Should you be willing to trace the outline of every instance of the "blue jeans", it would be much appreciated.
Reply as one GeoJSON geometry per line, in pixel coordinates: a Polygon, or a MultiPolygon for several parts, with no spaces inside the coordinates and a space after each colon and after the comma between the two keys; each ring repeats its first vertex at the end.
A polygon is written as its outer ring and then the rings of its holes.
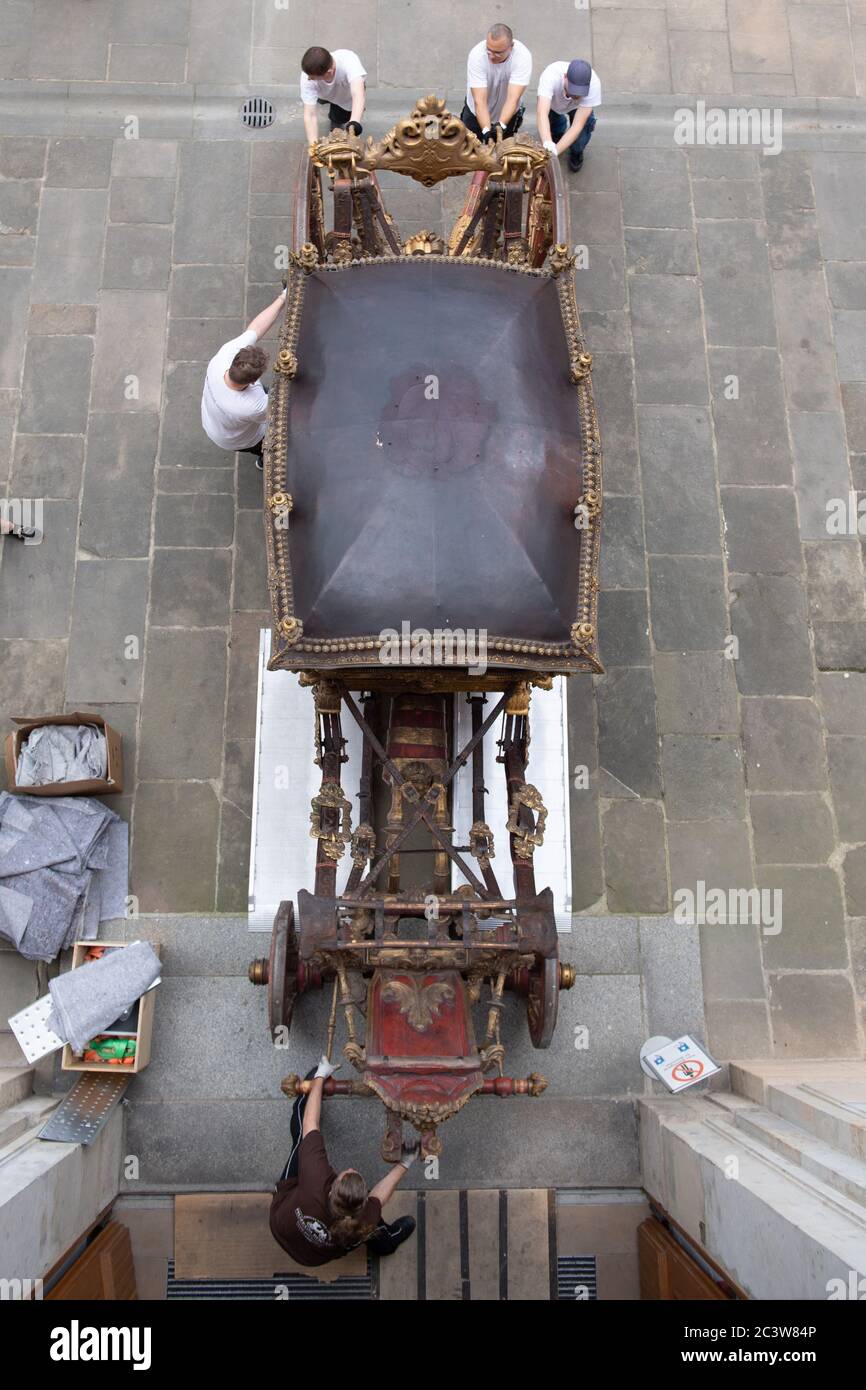
{"type": "MultiPolygon", "coordinates": [[[[558,143],[574,121],[576,110],[571,112],[567,115],[551,110],[549,114],[551,137],[554,143],[558,143]]],[[[577,139],[568,150],[569,159],[572,163],[583,151],[591,138],[596,125],[596,115],[591,114],[585,123],[577,139]]]]}

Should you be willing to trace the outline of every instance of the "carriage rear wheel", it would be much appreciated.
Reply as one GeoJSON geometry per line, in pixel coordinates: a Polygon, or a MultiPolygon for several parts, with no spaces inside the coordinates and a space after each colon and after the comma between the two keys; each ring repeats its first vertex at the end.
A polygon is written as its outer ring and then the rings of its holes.
{"type": "Polygon", "coordinates": [[[535,964],[529,973],[526,1006],[527,1025],[533,1046],[539,1049],[549,1048],[552,1040],[556,1024],[560,983],[559,962],[555,959],[548,958],[535,964]]]}
{"type": "Polygon", "coordinates": [[[290,1029],[295,999],[298,992],[298,945],[294,922],[294,911],[292,902],[282,902],[276,915],[271,940],[268,985],[268,1002],[269,1022],[272,1036],[279,1027],[290,1029]]]}

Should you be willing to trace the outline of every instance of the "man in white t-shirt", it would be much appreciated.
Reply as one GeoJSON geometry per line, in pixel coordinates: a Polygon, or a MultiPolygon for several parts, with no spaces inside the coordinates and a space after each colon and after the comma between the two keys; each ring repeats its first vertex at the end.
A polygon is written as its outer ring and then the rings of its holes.
{"type": "Polygon", "coordinates": [[[537,125],[544,147],[557,156],[569,150],[569,168],[573,171],[579,170],[583,162],[583,152],[597,124],[593,109],[601,104],[601,85],[597,75],[587,60],[577,59],[568,62],[562,61],[551,63],[541,74],[538,85],[537,125]]]}
{"type": "Polygon", "coordinates": [[[262,444],[266,431],[268,394],[259,381],[268,364],[267,354],[256,344],[273,326],[285,302],[286,294],[284,289],[276,300],[253,319],[242,334],[223,345],[208,364],[201,402],[201,424],[212,442],[225,450],[249,453],[256,456],[256,467],[262,468],[262,444]]]}
{"type": "Polygon", "coordinates": [[[467,63],[467,95],[460,118],[466,126],[486,143],[515,134],[522,122],[524,111],[521,99],[531,79],[532,57],[530,50],[513,36],[511,27],[498,23],[491,27],[485,39],[470,50],[467,63]]]}
{"type": "Polygon", "coordinates": [[[336,49],[332,53],[320,46],[312,46],[303,55],[300,85],[306,135],[309,143],[314,143],[318,136],[317,104],[329,106],[330,130],[344,127],[360,137],[363,129],[361,121],[365,109],[366,91],[364,80],[367,74],[357,54],[347,49],[336,49]]]}

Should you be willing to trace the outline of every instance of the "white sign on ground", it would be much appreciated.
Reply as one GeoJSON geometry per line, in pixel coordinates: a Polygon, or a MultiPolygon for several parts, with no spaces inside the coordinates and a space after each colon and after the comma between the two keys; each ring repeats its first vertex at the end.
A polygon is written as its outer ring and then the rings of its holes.
{"type": "Polygon", "coordinates": [[[716,1063],[690,1035],[684,1035],[678,1039],[651,1038],[641,1051],[641,1061],[645,1071],[662,1082],[669,1091],[676,1093],[719,1072],[721,1068],[716,1063]]]}

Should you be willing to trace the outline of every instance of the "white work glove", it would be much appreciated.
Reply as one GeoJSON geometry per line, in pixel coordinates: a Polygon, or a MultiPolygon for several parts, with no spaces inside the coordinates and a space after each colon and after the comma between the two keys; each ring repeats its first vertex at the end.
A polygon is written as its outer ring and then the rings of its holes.
{"type": "Polygon", "coordinates": [[[420,1141],[416,1134],[408,1143],[403,1139],[401,1157],[398,1161],[402,1166],[408,1170],[419,1155],[420,1147],[420,1141]]]}
{"type": "Polygon", "coordinates": [[[336,1071],[341,1064],[339,1062],[335,1065],[329,1062],[326,1056],[322,1055],[315,1073],[315,1078],[320,1078],[327,1079],[336,1071]]]}
{"type": "Polygon", "coordinates": [[[543,141],[543,148],[556,157],[558,153],[556,145],[552,140],[543,141]]]}

